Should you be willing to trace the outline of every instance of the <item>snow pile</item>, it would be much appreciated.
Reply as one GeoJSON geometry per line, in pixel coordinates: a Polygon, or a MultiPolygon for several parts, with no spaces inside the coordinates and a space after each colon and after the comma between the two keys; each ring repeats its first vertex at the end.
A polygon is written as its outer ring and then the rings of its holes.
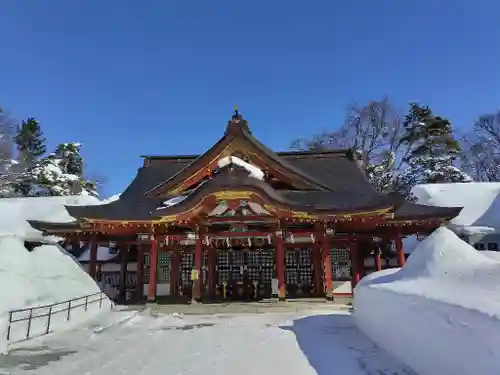
{"type": "MultiPolygon", "coordinates": [[[[72,257],[57,245],[44,245],[37,247],[31,252],[26,249],[22,240],[12,236],[0,237],[0,318],[2,329],[0,340],[5,340],[8,323],[9,311],[29,307],[48,305],[101,292],[99,287],[72,257]]],[[[98,314],[109,311],[110,301],[105,297],[100,301],[101,296],[97,295],[89,298],[87,302],[96,301],[85,306],[85,299],[72,302],[72,309],[68,318],[68,302],[52,307],[49,331],[53,332],[78,323],[91,318],[98,314]]],[[[33,319],[29,327],[31,337],[45,333],[47,329],[48,316],[39,316],[49,314],[49,308],[39,308],[32,312],[33,319]]],[[[12,322],[10,330],[10,341],[16,341],[25,338],[28,328],[28,321],[12,322]]],[[[13,320],[28,318],[29,311],[12,313],[13,320]]]]}
{"type": "Polygon", "coordinates": [[[425,184],[415,186],[412,190],[413,195],[417,198],[417,203],[430,206],[449,207],[464,207],[460,214],[450,222],[450,228],[456,232],[462,234],[488,233],[500,230],[500,194],[500,183],[472,182],[468,183],[438,184],[425,184]]]}
{"type": "Polygon", "coordinates": [[[358,326],[373,340],[414,369],[419,375],[451,374],[460,375],[480,374],[484,375],[497,374],[500,361],[500,301],[497,296],[500,285],[500,262],[485,256],[464,242],[448,229],[440,228],[435,231],[416,248],[403,268],[376,272],[364,278],[355,290],[354,315],[358,326]]]}
{"type": "MultiPolygon", "coordinates": [[[[92,205],[101,203],[97,198],[90,196],[64,196],[56,197],[6,198],[0,200],[0,351],[5,349],[4,343],[7,333],[9,310],[52,304],[100,292],[98,285],[91,279],[76,260],[57,244],[43,245],[30,252],[24,247],[24,241],[41,242],[51,242],[51,238],[43,237],[41,233],[30,226],[26,220],[39,220],[53,222],[70,222],[74,221],[65,208],[64,205],[92,205]]],[[[67,311],[60,311],[68,308],[68,302],[53,308],[50,323],[50,332],[91,318],[94,314],[109,310],[110,302],[105,296],[103,301],[88,304],[85,309],[85,300],[75,301],[73,305],[82,305],[71,310],[69,321],[67,311]],[[105,306],[109,308],[100,309],[105,306]]],[[[28,321],[14,322],[11,327],[11,342],[25,337],[28,329],[28,321]]],[[[48,316],[35,318],[30,325],[30,336],[41,334],[47,330],[48,316]]],[[[49,308],[33,310],[33,316],[48,314],[49,308]]],[[[26,318],[29,312],[14,313],[12,319],[26,318]]],[[[101,297],[95,295],[94,300],[101,297]]]]}
{"type": "Polygon", "coordinates": [[[259,168],[235,156],[226,156],[228,157],[221,158],[218,162],[218,168],[223,168],[229,165],[234,164],[239,166],[245,169],[249,172],[249,176],[257,179],[264,180],[264,172],[259,168]]]}
{"type": "Polygon", "coordinates": [[[36,220],[52,222],[70,222],[75,220],[70,216],[64,206],[67,205],[89,205],[102,204],[97,198],[90,196],[61,196],[59,197],[41,197],[19,198],[0,198],[0,236],[7,236],[12,235],[17,236],[27,241],[44,241],[41,233],[33,228],[28,224],[27,220],[36,220]]]}

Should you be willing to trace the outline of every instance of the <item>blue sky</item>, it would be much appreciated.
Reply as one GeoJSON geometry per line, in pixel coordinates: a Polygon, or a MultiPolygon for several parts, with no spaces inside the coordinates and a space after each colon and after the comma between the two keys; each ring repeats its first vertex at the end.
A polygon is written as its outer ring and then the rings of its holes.
{"type": "Polygon", "coordinates": [[[307,136],[321,130],[337,127],[344,118],[346,105],[352,101],[362,102],[388,95],[399,105],[416,100],[431,106],[436,113],[452,119],[456,127],[467,127],[478,115],[500,108],[500,2],[496,0],[444,0],[272,1],[206,0],[190,1],[22,0],[3,0],[0,15],[1,54],[0,63],[0,104],[19,119],[34,115],[39,119],[51,147],[60,142],[77,140],[83,142],[87,168],[107,176],[106,193],[120,192],[133,177],[141,163],[140,154],[179,154],[203,152],[221,136],[236,103],[249,121],[254,134],[271,148],[285,150],[294,138],[307,136]]]}

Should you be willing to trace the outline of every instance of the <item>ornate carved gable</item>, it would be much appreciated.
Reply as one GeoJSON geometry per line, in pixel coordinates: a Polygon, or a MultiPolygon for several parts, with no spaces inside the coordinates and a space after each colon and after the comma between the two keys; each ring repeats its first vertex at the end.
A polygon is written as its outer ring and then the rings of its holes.
{"type": "Polygon", "coordinates": [[[223,200],[207,215],[210,217],[229,217],[236,216],[240,217],[247,216],[272,216],[270,212],[263,208],[261,204],[255,202],[244,200],[223,200]]]}

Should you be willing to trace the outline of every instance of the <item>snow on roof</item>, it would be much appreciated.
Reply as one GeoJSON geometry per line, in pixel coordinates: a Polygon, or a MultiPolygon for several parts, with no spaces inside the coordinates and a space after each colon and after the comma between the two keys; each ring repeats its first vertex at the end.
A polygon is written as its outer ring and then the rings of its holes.
{"type": "Polygon", "coordinates": [[[0,236],[9,236],[14,235],[28,241],[44,241],[41,233],[33,228],[28,224],[27,220],[36,220],[52,222],[71,222],[75,219],[70,216],[64,206],[67,205],[92,205],[101,204],[98,198],[86,195],[81,196],[36,197],[20,198],[4,198],[0,199],[0,236]]]}
{"type": "Polygon", "coordinates": [[[450,222],[450,228],[461,234],[485,233],[500,230],[500,183],[476,182],[468,183],[428,184],[417,185],[411,191],[417,198],[417,203],[431,206],[448,207],[464,207],[460,214],[450,222]]]}
{"type": "Polygon", "coordinates": [[[99,203],[101,204],[107,204],[113,202],[117,200],[119,200],[121,194],[115,194],[111,196],[104,199],[99,203]]]}
{"type": "MultiPolygon", "coordinates": [[[[110,252],[110,248],[106,247],[98,246],[97,255],[97,261],[100,262],[105,262],[110,260],[116,257],[118,255],[115,253],[110,252]]],[[[90,260],[90,248],[89,246],[77,259],[78,261],[83,262],[89,262],[90,260]]]]}

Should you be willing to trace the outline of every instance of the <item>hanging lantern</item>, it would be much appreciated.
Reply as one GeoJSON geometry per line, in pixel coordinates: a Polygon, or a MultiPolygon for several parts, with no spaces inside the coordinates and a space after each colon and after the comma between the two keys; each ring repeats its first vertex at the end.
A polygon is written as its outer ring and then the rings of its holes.
{"type": "Polygon", "coordinates": [[[231,247],[231,242],[229,238],[227,236],[226,240],[226,244],[228,248],[231,247]]]}
{"type": "Polygon", "coordinates": [[[289,238],[291,243],[293,243],[291,244],[295,243],[294,236],[293,234],[290,234],[289,238]]]}
{"type": "Polygon", "coordinates": [[[315,243],[315,237],[313,233],[311,233],[310,236],[311,242],[314,243],[315,243]]]}

